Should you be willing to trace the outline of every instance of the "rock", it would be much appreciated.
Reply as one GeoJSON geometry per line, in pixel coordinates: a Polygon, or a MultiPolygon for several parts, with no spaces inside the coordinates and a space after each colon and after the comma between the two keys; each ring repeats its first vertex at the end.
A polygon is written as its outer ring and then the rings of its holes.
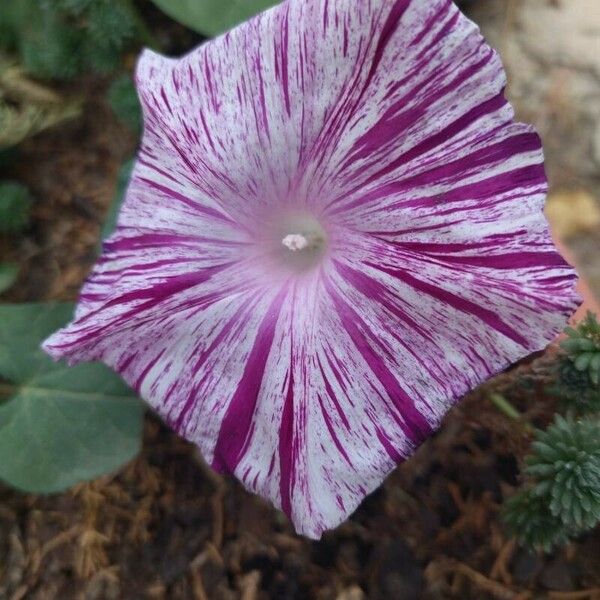
{"type": "Polygon", "coordinates": [[[541,584],[549,590],[566,592],[569,591],[573,591],[575,588],[572,576],[568,565],[562,557],[556,557],[543,569],[539,580],[541,584]]]}
{"type": "Polygon", "coordinates": [[[424,583],[422,569],[412,551],[404,541],[400,539],[382,541],[372,553],[370,573],[371,577],[368,597],[372,600],[387,600],[391,598],[396,598],[404,600],[409,600],[421,598],[424,591],[424,583]]]}
{"type": "Polygon", "coordinates": [[[364,592],[360,587],[355,585],[344,590],[336,597],[336,600],[366,600],[366,596],[364,592]]]}
{"type": "Polygon", "coordinates": [[[598,178],[600,161],[600,18],[598,0],[530,0],[524,1],[486,0],[467,4],[466,8],[469,15],[480,25],[485,36],[492,45],[499,50],[509,77],[508,95],[515,106],[519,119],[534,123],[544,139],[549,175],[554,184],[570,184],[583,178],[593,180],[598,178]]]}
{"type": "Polygon", "coordinates": [[[557,192],[550,194],[547,200],[545,212],[555,235],[564,240],[586,232],[593,232],[596,228],[600,228],[600,207],[593,196],[584,190],[576,190],[567,192],[557,192]]]}
{"type": "Polygon", "coordinates": [[[543,568],[544,564],[541,558],[536,554],[524,550],[520,550],[515,557],[512,569],[513,575],[516,583],[525,586],[532,586],[540,572],[543,568]]]}

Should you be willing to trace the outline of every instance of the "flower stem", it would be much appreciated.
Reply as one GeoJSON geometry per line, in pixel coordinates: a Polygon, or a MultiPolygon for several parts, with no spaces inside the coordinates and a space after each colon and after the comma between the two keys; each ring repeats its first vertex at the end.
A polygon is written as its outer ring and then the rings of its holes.
{"type": "Polygon", "coordinates": [[[534,429],[529,423],[525,421],[523,415],[502,395],[498,393],[494,393],[490,395],[490,400],[492,403],[499,411],[510,419],[519,423],[527,433],[533,433],[534,429]]]}

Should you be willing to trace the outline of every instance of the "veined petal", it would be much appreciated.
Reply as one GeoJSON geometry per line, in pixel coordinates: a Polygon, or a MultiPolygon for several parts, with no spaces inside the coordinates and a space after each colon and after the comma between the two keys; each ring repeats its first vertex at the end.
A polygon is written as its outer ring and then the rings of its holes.
{"type": "Polygon", "coordinates": [[[498,57],[450,0],[289,0],[176,61],[145,52],[136,75],[146,121],[142,146],[116,230],[83,290],[74,322],[45,342],[47,352],[70,361],[101,360],[117,370],[182,436],[198,445],[207,461],[218,471],[235,474],[247,488],[267,498],[288,515],[300,533],[316,538],[345,519],[399,462],[411,455],[462,395],[509,364],[547,345],[579,302],[573,289],[575,274],[554,249],[542,211],[547,187],[539,138],[529,127],[513,122],[513,112],[503,95],[505,77],[498,57]]]}

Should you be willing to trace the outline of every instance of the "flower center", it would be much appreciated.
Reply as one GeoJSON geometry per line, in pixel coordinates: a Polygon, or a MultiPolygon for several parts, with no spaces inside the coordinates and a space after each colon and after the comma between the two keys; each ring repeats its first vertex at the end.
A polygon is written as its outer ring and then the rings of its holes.
{"type": "Polygon", "coordinates": [[[294,252],[307,251],[316,250],[324,244],[324,240],[320,235],[313,233],[303,234],[301,233],[287,234],[282,240],[282,244],[291,251],[294,252]]]}
{"type": "Polygon", "coordinates": [[[289,234],[282,239],[282,244],[290,250],[295,252],[303,250],[307,248],[309,244],[307,237],[302,234],[289,234]]]}
{"type": "Polygon", "coordinates": [[[266,238],[263,238],[270,248],[269,253],[275,261],[274,265],[284,268],[286,272],[301,272],[308,271],[319,265],[327,251],[328,242],[326,232],[319,221],[311,215],[288,212],[288,213],[272,215],[267,222],[266,238]]]}

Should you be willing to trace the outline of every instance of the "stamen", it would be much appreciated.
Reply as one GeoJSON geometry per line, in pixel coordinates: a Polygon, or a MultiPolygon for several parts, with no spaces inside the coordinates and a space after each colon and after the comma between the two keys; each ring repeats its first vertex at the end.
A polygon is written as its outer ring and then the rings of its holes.
{"type": "Polygon", "coordinates": [[[289,234],[283,238],[282,243],[285,246],[290,250],[294,252],[303,250],[309,247],[309,240],[304,235],[300,234],[289,234]]]}

